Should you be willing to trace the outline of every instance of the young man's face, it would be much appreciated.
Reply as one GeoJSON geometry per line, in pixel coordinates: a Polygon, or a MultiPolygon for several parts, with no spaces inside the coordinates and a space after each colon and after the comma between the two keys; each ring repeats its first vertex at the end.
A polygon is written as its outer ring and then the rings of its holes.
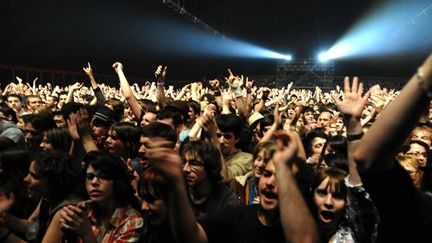
{"type": "Polygon", "coordinates": [[[275,168],[272,160],[270,160],[265,167],[261,176],[259,180],[258,186],[258,190],[260,198],[260,203],[263,210],[267,211],[278,210],[278,190],[276,182],[275,168]]]}
{"type": "Polygon", "coordinates": [[[10,108],[13,109],[18,112],[21,111],[22,107],[22,104],[20,100],[19,99],[19,98],[11,96],[7,98],[7,103],[10,108]]]}
{"type": "Polygon", "coordinates": [[[234,133],[230,132],[222,133],[218,128],[216,133],[219,141],[222,154],[225,156],[229,155],[235,152],[236,150],[235,143],[236,145],[237,141],[234,135],[234,133]]]}
{"type": "Polygon", "coordinates": [[[28,100],[28,104],[27,108],[31,111],[35,111],[36,110],[45,104],[43,103],[41,98],[39,97],[29,97],[28,100]]]}

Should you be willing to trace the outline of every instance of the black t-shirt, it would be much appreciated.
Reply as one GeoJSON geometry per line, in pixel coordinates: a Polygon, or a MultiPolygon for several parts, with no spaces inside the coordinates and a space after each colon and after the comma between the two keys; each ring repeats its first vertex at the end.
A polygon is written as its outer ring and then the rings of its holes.
{"type": "Polygon", "coordinates": [[[406,171],[396,161],[393,169],[372,174],[361,174],[363,183],[371,198],[376,203],[380,217],[380,222],[378,234],[378,242],[432,242],[432,200],[414,187],[411,179],[406,171]]]}
{"type": "Polygon", "coordinates": [[[274,243],[281,242],[285,242],[282,229],[280,223],[274,226],[268,227],[262,225],[258,219],[257,212],[260,206],[258,205],[254,205],[246,207],[244,206],[234,207],[226,207],[219,212],[211,215],[200,222],[206,233],[210,243],[225,243],[234,242],[238,243],[242,242],[247,243],[263,243],[270,242],[274,243]]]}

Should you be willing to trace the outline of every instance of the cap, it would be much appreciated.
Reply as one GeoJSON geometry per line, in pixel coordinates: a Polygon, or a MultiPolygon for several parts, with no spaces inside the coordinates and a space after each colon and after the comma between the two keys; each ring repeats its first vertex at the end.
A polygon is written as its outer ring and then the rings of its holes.
{"type": "Polygon", "coordinates": [[[249,126],[251,126],[260,120],[264,118],[264,117],[261,113],[257,112],[255,112],[248,118],[248,122],[249,126]]]}

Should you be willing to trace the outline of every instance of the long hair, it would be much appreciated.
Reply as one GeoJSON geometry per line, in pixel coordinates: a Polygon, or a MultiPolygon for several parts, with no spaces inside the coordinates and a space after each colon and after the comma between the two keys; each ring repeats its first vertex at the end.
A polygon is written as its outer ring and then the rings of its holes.
{"type": "Polygon", "coordinates": [[[54,150],[57,151],[66,153],[70,153],[70,151],[73,141],[67,128],[53,128],[46,131],[45,134],[47,142],[51,144],[54,150]]]}
{"type": "Polygon", "coordinates": [[[138,151],[139,147],[140,133],[139,129],[130,123],[126,122],[121,122],[117,123],[111,127],[111,131],[114,131],[116,135],[124,144],[124,149],[128,152],[130,157],[133,158],[137,156],[138,151]]]}

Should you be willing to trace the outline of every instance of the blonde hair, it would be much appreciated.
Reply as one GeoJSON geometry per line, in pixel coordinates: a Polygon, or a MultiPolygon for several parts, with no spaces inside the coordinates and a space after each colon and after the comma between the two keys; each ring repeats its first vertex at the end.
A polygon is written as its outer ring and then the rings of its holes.
{"type": "Polygon", "coordinates": [[[400,165],[405,166],[411,167],[415,169],[417,172],[419,165],[418,167],[418,162],[416,158],[412,156],[408,155],[398,154],[400,155],[397,155],[396,159],[399,163],[400,165]]]}

